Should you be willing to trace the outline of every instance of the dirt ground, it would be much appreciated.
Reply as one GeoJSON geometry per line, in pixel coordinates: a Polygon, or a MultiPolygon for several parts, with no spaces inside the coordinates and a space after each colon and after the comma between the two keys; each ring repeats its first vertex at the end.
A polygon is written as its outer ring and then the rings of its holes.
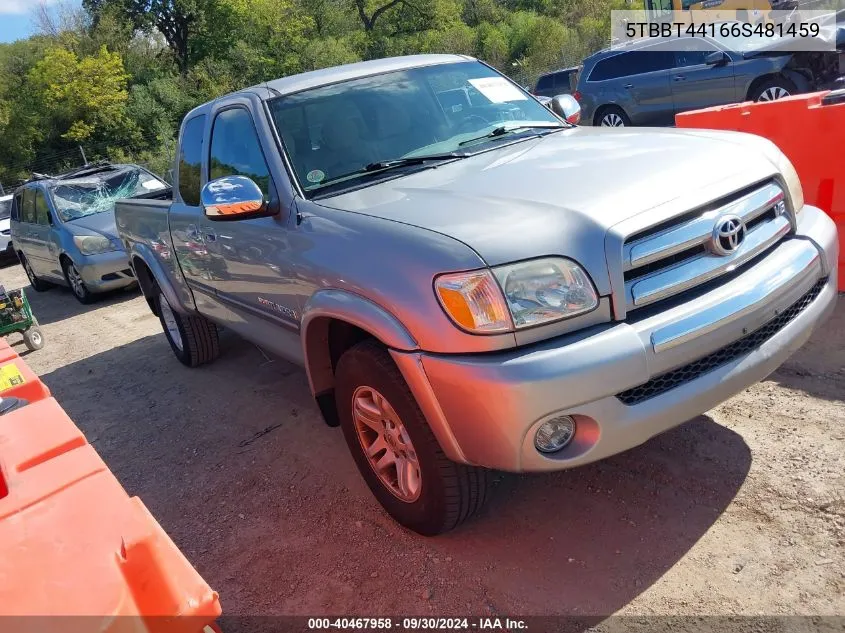
{"type": "MultiPolygon", "coordinates": [[[[156,320],[137,291],[116,293],[91,306],[81,306],[64,288],[28,294],[47,341],[44,349],[25,356],[131,494],[139,496],[206,580],[219,592],[226,615],[579,615],[637,614],[845,615],[845,300],[827,326],[776,374],[717,408],[633,450],[597,464],[551,475],[500,475],[490,501],[480,515],[450,534],[429,540],[399,528],[381,511],[356,471],[340,432],[321,423],[302,371],[234,337],[222,338],[223,357],[208,368],[189,370],[175,360],[156,320]]],[[[0,269],[0,284],[29,287],[21,268],[0,269]]]]}

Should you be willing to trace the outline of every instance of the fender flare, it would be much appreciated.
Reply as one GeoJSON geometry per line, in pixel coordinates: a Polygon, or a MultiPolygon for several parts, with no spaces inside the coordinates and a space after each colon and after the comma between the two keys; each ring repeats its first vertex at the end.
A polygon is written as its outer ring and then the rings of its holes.
{"type": "Polygon", "coordinates": [[[132,247],[129,256],[129,261],[141,289],[146,298],[151,299],[149,295],[149,289],[142,280],[135,266],[135,260],[140,259],[147,267],[151,273],[153,279],[156,283],[172,308],[177,311],[186,314],[197,311],[192,295],[188,294],[190,302],[187,306],[177,293],[167,272],[146,244],[136,242],[132,247]]]}
{"type": "Polygon", "coordinates": [[[391,349],[405,351],[413,351],[418,349],[418,344],[401,322],[393,315],[379,305],[364,297],[349,291],[334,289],[324,289],[316,292],[308,301],[303,310],[300,328],[304,362],[312,394],[316,396],[333,388],[334,384],[334,377],[328,342],[328,323],[332,320],[340,320],[357,327],[373,336],[391,349]]]}

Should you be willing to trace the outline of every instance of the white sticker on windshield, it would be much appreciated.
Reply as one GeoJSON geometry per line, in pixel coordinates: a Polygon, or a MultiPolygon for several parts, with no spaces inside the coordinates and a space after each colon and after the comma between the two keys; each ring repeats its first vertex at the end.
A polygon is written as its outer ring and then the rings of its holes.
{"type": "Polygon", "coordinates": [[[518,88],[502,77],[488,77],[490,78],[468,79],[469,83],[474,87],[493,103],[500,103],[509,101],[526,100],[527,98],[518,88]]]}

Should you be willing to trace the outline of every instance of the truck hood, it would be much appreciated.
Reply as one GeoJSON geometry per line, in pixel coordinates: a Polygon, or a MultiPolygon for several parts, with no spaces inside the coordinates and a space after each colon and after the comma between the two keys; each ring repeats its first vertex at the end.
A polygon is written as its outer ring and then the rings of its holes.
{"type": "Polygon", "coordinates": [[[565,255],[583,263],[600,287],[607,276],[604,248],[606,232],[613,226],[647,212],[642,220],[648,227],[775,174],[778,170],[764,152],[775,147],[767,140],[747,134],[698,130],[574,128],[485,153],[318,201],[322,206],[374,216],[435,231],[453,237],[471,247],[491,266],[546,255],[565,255]]]}

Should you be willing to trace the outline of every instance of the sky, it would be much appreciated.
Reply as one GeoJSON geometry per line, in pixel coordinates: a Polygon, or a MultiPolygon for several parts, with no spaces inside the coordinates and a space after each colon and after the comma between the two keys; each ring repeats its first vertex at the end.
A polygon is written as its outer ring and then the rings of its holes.
{"type": "Polygon", "coordinates": [[[39,4],[43,3],[47,6],[70,3],[73,7],[81,4],[81,0],[0,0],[0,42],[10,42],[20,39],[24,39],[33,34],[35,27],[33,20],[33,15],[39,4]]]}

